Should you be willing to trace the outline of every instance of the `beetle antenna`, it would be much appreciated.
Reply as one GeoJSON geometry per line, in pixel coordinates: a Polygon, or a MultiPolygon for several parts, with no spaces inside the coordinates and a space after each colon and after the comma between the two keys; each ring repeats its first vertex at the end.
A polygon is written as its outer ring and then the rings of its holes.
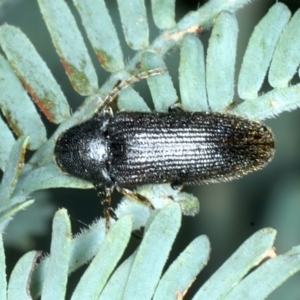
{"type": "Polygon", "coordinates": [[[98,109],[98,113],[102,111],[103,108],[105,107],[114,100],[119,93],[124,89],[137,82],[152,76],[156,76],[164,73],[168,69],[164,68],[156,68],[146,71],[145,71],[133,76],[128,79],[121,82],[107,95],[106,96],[98,109]]]}

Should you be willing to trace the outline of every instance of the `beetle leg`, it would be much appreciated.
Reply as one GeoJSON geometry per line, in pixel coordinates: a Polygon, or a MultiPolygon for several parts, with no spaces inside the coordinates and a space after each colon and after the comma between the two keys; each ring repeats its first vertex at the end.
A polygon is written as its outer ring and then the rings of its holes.
{"type": "Polygon", "coordinates": [[[94,116],[96,117],[100,117],[102,121],[103,118],[108,119],[112,117],[113,115],[113,111],[111,107],[109,106],[105,106],[107,107],[104,107],[101,111],[97,110],[94,116]]]}
{"type": "Polygon", "coordinates": [[[168,112],[171,113],[181,113],[186,111],[182,108],[180,103],[176,103],[172,104],[168,109],[168,112]]]}
{"type": "Polygon", "coordinates": [[[173,182],[172,181],[171,186],[173,190],[181,191],[182,187],[183,189],[184,184],[179,182],[173,182]]]}
{"type": "Polygon", "coordinates": [[[104,215],[104,216],[106,220],[106,230],[109,230],[110,228],[110,218],[117,220],[117,217],[114,211],[111,206],[111,196],[113,189],[112,187],[105,187],[102,185],[96,184],[94,185],[97,192],[97,196],[101,199],[101,204],[103,205],[104,215]]]}
{"type": "Polygon", "coordinates": [[[117,191],[124,195],[125,196],[129,198],[138,202],[142,203],[147,206],[151,209],[154,209],[154,207],[150,201],[149,200],[149,199],[140,194],[133,192],[127,189],[123,188],[119,186],[116,186],[117,191]]]}
{"type": "Polygon", "coordinates": [[[243,102],[239,100],[236,100],[234,101],[227,106],[224,111],[228,113],[229,113],[236,107],[243,102]]]}

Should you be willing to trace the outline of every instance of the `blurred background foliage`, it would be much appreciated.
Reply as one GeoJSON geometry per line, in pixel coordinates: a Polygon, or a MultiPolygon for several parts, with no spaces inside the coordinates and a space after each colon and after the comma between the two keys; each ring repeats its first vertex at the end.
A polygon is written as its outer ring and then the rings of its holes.
{"type": "MultiPolygon", "coordinates": [[[[259,229],[266,227],[273,227],[279,232],[275,244],[278,253],[282,253],[294,246],[300,244],[300,159],[299,151],[300,145],[300,109],[292,112],[286,112],[275,118],[265,121],[271,127],[276,137],[276,152],[274,160],[263,170],[249,175],[237,181],[224,183],[184,188],[198,197],[200,202],[200,213],[195,217],[183,217],[183,224],[171,256],[170,261],[182,251],[186,245],[198,235],[206,234],[211,242],[212,252],[208,266],[203,270],[191,289],[190,295],[223,263],[242,242],[259,229]]],[[[49,252],[52,215],[60,207],[66,207],[71,217],[73,234],[102,214],[102,210],[95,192],[91,190],[53,189],[34,193],[35,203],[28,210],[18,213],[6,230],[4,235],[7,260],[8,274],[22,254],[32,249],[49,252]],[[47,222],[36,222],[36,220],[47,220],[47,222]],[[34,219],[38,215],[44,217],[34,219]]],[[[4,0],[0,10],[0,24],[7,23],[21,28],[34,45],[56,78],[74,111],[84,99],[74,91],[54,49],[36,0],[4,0]]],[[[266,0],[253,2],[237,12],[239,24],[236,77],[239,71],[243,54],[254,27],[275,1],[266,0]]],[[[296,274],[268,298],[271,299],[299,299],[300,291],[300,274],[296,274]]],[[[122,32],[116,1],[107,1],[107,5],[119,35],[125,58],[131,58],[134,52],[126,45],[122,32]]],[[[178,76],[179,50],[173,50],[166,56],[166,64],[178,91],[178,76]]],[[[176,5],[176,17],[177,21],[189,11],[198,8],[199,1],[177,0],[176,5]]],[[[99,86],[104,83],[109,74],[101,68],[93,51],[88,49],[100,78],[99,86]]],[[[145,100],[152,101],[145,81],[134,86],[145,100]]],[[[150,41],[160,33],[154,25],[149,8],[150,41]]],[[[293,12],[300,7],[299,1],[295,0],[283,1],[293,12]]],[[[77,20],[78,26],[82,29],[81,23],[72,1],[68,0],[68,4],[77,20]]],[[[49,137],[56,127],[43,117],[43,121],[46,123],[49,137]]],[[[200,37],[205,46],[211,32],[205,32],[200,37]]],[[[266,83],[261,92],[268,91],[272,88],[266,83]]],[[[80,274],[74,274],[71,279],[75,282],[80,274]]],[[[131,244],[136,245],[138,241],[133,240],[131,244]]],[[[91,47],[86,38],[86,46],[91,47]]],[[[118,194],[114,202],[118,201],[118,194]]]]}

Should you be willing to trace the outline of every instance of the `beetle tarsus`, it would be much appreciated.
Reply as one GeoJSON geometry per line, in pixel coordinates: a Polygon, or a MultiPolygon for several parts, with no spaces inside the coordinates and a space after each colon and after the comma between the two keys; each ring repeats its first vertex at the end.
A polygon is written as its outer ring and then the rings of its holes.
{"type": "Polygon", "coordinates": [[[180,103],[176,103],[172,104],[170,107],[169,105],[168,112],[171,113],[181,113],[185,111],[182,107],[180,103]]]}

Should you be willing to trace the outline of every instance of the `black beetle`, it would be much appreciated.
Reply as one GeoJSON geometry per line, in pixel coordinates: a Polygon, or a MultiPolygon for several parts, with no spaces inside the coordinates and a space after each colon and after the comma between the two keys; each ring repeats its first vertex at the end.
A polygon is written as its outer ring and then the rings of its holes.
{"type": "Polygon", "coordinates": [[[208,112],[186,112],[176,107],[165,113],[118,112],[114,114],[107,104],[113,100],[119,91],[142,78],[162,73],[165,69],[155,69],[141,74],[121,83],[107,96],[98,112],[89,120],[69,129],[58,138],[54,151],[56,162],[63,172],[92,182],[99,194],[105,194],[105,214],[108,219],[111,192],[115,188],[125,194],[147,203],[146,199],[124,188],[124,186],[136,186],[144,184],[157,183],[188,184],[226,181],[240,177],[252,171],[260,169],[266,165],[272,158],[274,154],[274,137],[270,129],[260,122],[253,121],[236,115],[208,112]]]}

